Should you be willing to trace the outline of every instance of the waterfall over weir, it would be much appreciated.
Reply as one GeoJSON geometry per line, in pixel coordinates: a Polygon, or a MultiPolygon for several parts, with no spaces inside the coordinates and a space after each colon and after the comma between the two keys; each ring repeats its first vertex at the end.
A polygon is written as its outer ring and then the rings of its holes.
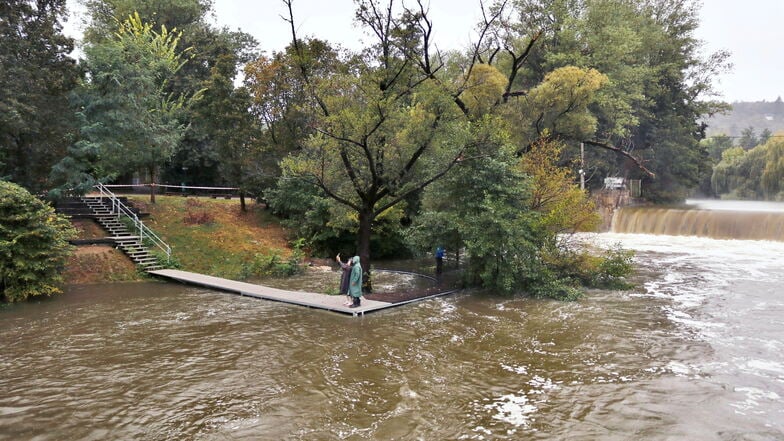
{"type": "Polygon", "coordinates": [[[784,241],[784,204],[778,203],[731,201],[704,201],[693,200],[681,207],[625,207],[616,211],[612,221],[612,232],[623,233],[707,237],[717,239],[761,240],[784,241]]]}

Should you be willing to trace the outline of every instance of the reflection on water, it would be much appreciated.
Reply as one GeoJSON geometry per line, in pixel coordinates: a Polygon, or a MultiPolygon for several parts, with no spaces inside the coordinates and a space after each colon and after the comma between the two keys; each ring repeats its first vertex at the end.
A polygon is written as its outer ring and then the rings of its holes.
{"type": "Polygon", "coordinates": [[[643,269],[641,289],[629,292],[592,291],[580,302],[569,303],[469,292],[356,318],[180,285],[159,283],[77,287],[58,298],[0,309],[0,440],[126,439],[263,440],[429,440],[452,439],[613,440],[784,439],[784,361],[782,347],[784,301],[780,297],[782,244],[609,234],[594,238],[607,243],[621,242],[638,250],[637,261],[643,269]]]}

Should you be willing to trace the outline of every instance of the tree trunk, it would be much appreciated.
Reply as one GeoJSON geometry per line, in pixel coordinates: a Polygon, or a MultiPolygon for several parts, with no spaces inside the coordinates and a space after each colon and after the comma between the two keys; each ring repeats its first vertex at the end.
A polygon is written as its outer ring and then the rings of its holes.
{"type": "Polygon", "coordinates": [[[149,168],[150,180],[151,184],[150,185],[150,202],[154,204],[156,203],[155,198],[155,170],[154,166],[149,168]]]}
{"type": "Polygon", "coordinates": [[[245,196],[245,192],[242,190],[240,190],[239,194],[240,200],[241,210],[243,213],[247,211],[246,207],[245,196]]]}
{"type": "Polygon", "coordinates": [[[372,210],[362,210],[359,214],[359,230],[358,253],[363,271],[363,292],[368,293],[372,292],[372,286],[370,268],[370,242],[372,227],[372,210]]]}

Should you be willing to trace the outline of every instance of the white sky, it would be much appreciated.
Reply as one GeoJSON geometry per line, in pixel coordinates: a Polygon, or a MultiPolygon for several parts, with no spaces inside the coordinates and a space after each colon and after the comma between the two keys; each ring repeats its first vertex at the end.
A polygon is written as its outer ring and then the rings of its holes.
{"type": "MultiPolygon", "coordinates": [[[[784,97],[784,6],[783,0],[702,0],[701,25],[696,36],[705,42],[706,53],[724,49],[731,51],[732,71],[715,79],[716,89],[722,94],[719,98],[728,101],[773,101],[779,96],[784,97]]],[[[290,30],[280,15],[288,16],[282,0],[214,0],[216,24],[252,34],[266,53],[283,49],[290,40],[290,30]]],[[[348,48],[356,49],[362,47],[361,41],[368,37],[353,25],[354,5],[353,0],[294,0],[294,12],[299,36],[316,36],[348,48]]],[[[479,0],[430,0],[431,16],[434,22],[434,39],[440,49],[454,49],[467,46],[471,39],[474,25],[480,18],[479,0]]],[[[65,31],[78,38],[78,18],[72,18],[65,31]]],[[[69,7],[78,10],[77,0],[68,0],[69,7]]]]}

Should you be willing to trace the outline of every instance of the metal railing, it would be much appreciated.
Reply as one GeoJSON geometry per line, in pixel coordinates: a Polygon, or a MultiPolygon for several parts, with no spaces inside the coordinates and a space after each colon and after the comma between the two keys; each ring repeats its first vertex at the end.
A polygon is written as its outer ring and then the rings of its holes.
{"type": "Polygon", "coordinates": [[[137,214],[119,200],[107,187],[100,183],[94,185],[99,193],[101,198],[107,197],[111,202],[111,214],[117,215],[118,219],[122,216],[125,216],[133,222],[133,226],[138,232],[140,243],[146,239],[151,242],[166,254],[167,262],[170,262],[171,252],[171,247],[161,239],[138,218],[137,214]]]}

